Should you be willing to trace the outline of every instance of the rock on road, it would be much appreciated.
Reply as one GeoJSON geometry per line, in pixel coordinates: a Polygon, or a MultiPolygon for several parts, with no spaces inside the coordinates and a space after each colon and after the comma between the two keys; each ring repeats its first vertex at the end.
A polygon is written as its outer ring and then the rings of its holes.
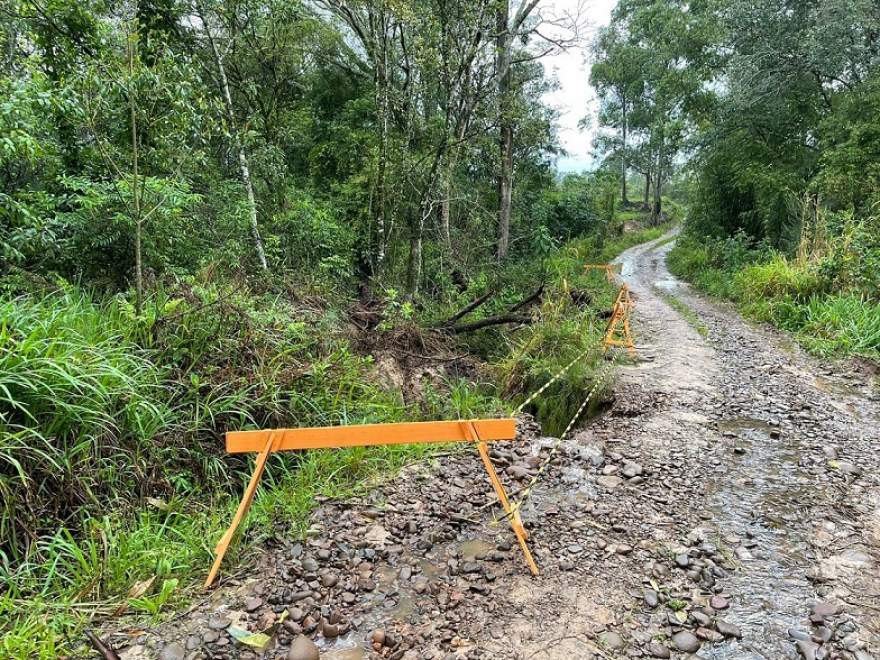
{"type": "MultiPolygon", "coordinates": [[[[243,577],[231,579],[184,616],[135,636],[123,630],[109,636],[124,658],[282,658],[448,660],[457,658],[530,659],[647,658],[880,660],[880,406],[869,390],[870,374],[823,365],[807,357],[778,334],[743,321],[731,307],[702,298],[669,275],[664,262],[672,235],[627,251],[619,258],[636,303],[634,329],[641,360],[620,369],[612,408],[566,441],[522,511],[541,576],[529,576],[513,537],[494,505],[494,497],[476,453],[457,454],[412,467],[359,501],[324,502],[315,513],[307,542],[279,538],[243,577]],[[273,644],[262,654],[233,639],[226,629],[231,624],[249,631],[265,630],[282,620],[273,644]]],[[[516,443],[493,445],[492,455],[510,492],[525,484],[555,443],[525,418],[516,443]]]]}

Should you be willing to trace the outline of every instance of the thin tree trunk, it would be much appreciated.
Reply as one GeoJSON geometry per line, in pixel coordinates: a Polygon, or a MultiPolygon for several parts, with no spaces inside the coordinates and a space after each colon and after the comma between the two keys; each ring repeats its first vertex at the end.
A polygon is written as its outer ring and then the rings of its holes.
{"type": "Polygon", "coordinates": [[[645,178],[644,199],[643,205],[645,210],[649,209],[650,199],[651,175],[649,171],[644,174],[645,178]]]}
{"type": "Polygon", "coordinates": [[[414,296],[418,293],[421,275],[422,257],[422,237],[424,225],[423,215],[420,208],[419,217],[416,226],[411,229],[410,242],[410,251],[407,276],[407,288],[410,294],[414,296]]]}
{"type": "MultiPolygon", "coordinates": [[[[451,178],[451,172],[445,171],[441,183],[441,192],[442,198],[440,201],[440,227],[443,246],[447,251],[451,250],[450,211],[450,199],[452,191],[451,178]]],[[[447,166],[447,170],[452,169],[447,166]]]]}
{"type": "Polygon", "coordinates": [[[234,107],[222,57],[215,41],[212,36],[200,3],[196,6],[206,35],[210,44],[217,68],[234,146],[238,153],[239,166],[241,179],[246,191],[248,203],[250,232],[259,264],[263,271],[269,271],[262,239],[259,231],[256,200],[252,183],[246,151],[236,126],[234,107]]]}
{"type": "Polygon", "coordinates": [[[381,42],[381,53],[376,55],[376,101],[380,136],[379,152],[377,168],[376,195],[377,199],[376,220],[376,241],[375,270],[379,270],[384,262],[386,250],[386,207],[387,201],[386,188],[387,154],[389,129],[388,114],[388,88],[387,65],[388,49],[384,10],[380,14],[380,24],[382,29],[381,42]]]}
{"type": "Polygon", "coordinates": [[[662,211],[662,199],[661,195],[662,181],[662,168],[658,158],[658,161],[654,188],[654,201],[651,216],[652,225],[656,226],[660,223],[662,211]]]}
{"type": "Polygon", "coordinates": [[[513,148],[513,128],[509,113],[509,102],[511,82],[511,63],[509,25],[509,3],[505,0],[500,2],[496,17],[496,67],[498,79],[499,157],[498,190],[499,205],[497,247],[497,257],[499,261],[507,257],[509,246],[512,190],[513,148]]]}
{"type": "Polygon", "coordinates": [[[622,95],[622,140],[621,163],[621,174],[622,178],[621,185],[621,197],[623,206],[628,204],[627,193],[627,159],[626,155],[627,143],[627,112],[626,99],[622,95]]]}
{"type": "Polygon", "coordinates": [[[128,36],[129,100],[130,122],[132,146],[132,207],[135,232],[135,266],[136,290],[135,311],[137,316],[142,315],[144,294],[142,252],[142,224],[140,194],[137,127],[136,112],[137,102],[134,85],[134,40],[136,36],[131,32],[128,36]]]}

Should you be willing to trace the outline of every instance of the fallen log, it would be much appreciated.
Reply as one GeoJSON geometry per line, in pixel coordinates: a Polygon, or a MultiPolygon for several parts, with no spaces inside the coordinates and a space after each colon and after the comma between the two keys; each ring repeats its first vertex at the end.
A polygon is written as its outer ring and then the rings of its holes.
{"type": "Polygon", "coordinates": [[[508,309],[508,313],[512,313],[539,301],[542,299],[545,287],[543,282],[531,295],[525,298],[508,309]]]}
{"type": "Polygon", "coordinates": [[[528,316],[503,315],[486,318],[469,323],[443,328],[443,330],[456,334],[470,332],[498,325],[517,324],[529,324],[533,322],[532,318],[528,316]]]}
{"type": "Polygon", "coordinates": [[[495,291],[491,289],[485,293],[439,324],[439,327],[445,327],[454,325],[459,320],[485,303],[494,295],[495,291]]]}

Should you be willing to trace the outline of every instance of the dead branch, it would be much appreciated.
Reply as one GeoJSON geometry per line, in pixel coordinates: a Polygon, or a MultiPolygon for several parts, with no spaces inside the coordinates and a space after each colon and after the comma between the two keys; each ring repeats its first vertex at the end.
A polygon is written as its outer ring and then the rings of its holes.
{"type": "Polygon", "coordinates": [[[543,282],[531,295],[525,298],[508,309],[508,313],[512,313],[538,302],[542,299],[545,288],[545,284],[543,282]]]}
{"type": "Polygon", "coordinates": [[[120,660],[120,657],[116,651],[101,640],[90,630],[85,630],[85,635],[90,643],[97,652],[100,653],[104,660],[120,660]]]}
{"type": "Polygon", "coordinates": [[[494,295],[495,291],[491,290],[491,289],[473,301],[438,325],[441,327],[449,327],[466,315],[473,311],[482,305],[494,295]]]}
{"type": "Polygon", "coordinates": [[[473,322],[451,327],[443,328],[446,331],[456,334],[470,332],[493,326],[512,324],[529,324],[533,322],[532,318],[528,316],[501,315],[486,318],[473,322]]]}

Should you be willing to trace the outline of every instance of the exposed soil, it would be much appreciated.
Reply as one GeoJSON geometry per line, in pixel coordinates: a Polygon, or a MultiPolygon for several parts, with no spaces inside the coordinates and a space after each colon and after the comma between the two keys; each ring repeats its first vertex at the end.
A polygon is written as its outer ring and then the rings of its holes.
{"type": "MultiPolygon", "coordinates": [[[[378,484],[364,501],[324,502],[314,514],[308,541],[282,540],[267,549],[242,577],[230,578],[184,616],[152,629],[120,630],[106,636],[124,658],[310,658],[303,634],[319,646],[321,660],[498,658],[560,660],[634,657],[728,659],[832,658],[866,660],[880,656],[880,459],[878,448],[880,409],[865,370],[842,371],[810,360],[773,332],[747,324],[731,309],[699,297],[670,276],[663,261],[670,244],[661,240],[631,249],[620,258],[636,302],[634,325],[641,361],[620,369],[613,408],[564,443],[522,511],[542,575],[530,577],[475,452],[438,457],[433,464],[414,465],[390,483],[378,484]],[[263,631],[284,616],[271,649],[260,655],[229,636],[227,626],[263,631]],[[665,301],[670,294],[689,306],[709,332],[706,339],[665,301]]],[[[511,493],[526,482],[555,443],[524,417],[517,442],[493,445],[493,456],[511,493]]]]}

